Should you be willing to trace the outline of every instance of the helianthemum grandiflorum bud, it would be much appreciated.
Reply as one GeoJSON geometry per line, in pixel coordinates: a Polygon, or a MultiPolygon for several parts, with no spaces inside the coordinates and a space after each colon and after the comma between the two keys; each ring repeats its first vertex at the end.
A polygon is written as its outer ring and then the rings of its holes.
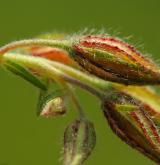
{"type": "Polygon", "coordinates": [[[91,153],[95,146],[96,142],[96,136],[93,124],[89,121],[85,119],[78,119],[74,121],[66,128],[64,135],[64,165],[81,165],[88,157],[91,153]]]}
{"type": "Polygon", "coordinates": [[[112,129],[121,139],[134,148],[138,150],[145,155],[156,162],[160,163],[160,135],[159,131],[160,121],[160,97],[155,93],[149,89],[144,87],[135,87],[118,87],[118,90],[114,89],[106,92],[106,96],[103,101],[102,107],[105,116],[112,129]]]}
{"type": "Polygon", "coordinates": [[[39,115],[45,117],[54,117],[64,115],[66,112],[66,103],[67,97],[61,90],[57,90],[53,92],[48,94],[41,95],[41,96],[38,103],[38,108],[37,115],[39,115]]]}
{"type": "Polygon", "coordinates": [[[159,84],[160,82],[160,74],[159,69],[152,61],[145,57],[132,46],[126,43],[119,39],[111,37],[106,37],[90,36],[86,36],[81,38],[80,38],[78,42],[74,45],[75,54],[75,58],[78,63],[91,73],[100,77],[106,80],[127,84],[159,84]]]}
{"type": "Polygon", "coordinates": [[[57,97],[55,98],[54,98],[47,102],[43,108],[43,109],[40,115],[42,116],[49,117],[57,116],[65,114],[66,110],[66,108],[64,104],[64,101],[62,97],[57,97]]]}

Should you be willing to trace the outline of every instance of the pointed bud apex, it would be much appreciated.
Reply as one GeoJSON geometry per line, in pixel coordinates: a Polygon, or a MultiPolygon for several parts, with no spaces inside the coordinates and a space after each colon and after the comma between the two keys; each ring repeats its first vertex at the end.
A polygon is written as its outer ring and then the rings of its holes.
{"type": "Polygon", "coordinates": [[[139,52],[132,46],[116,38],[110,37],[102,38],[104,37],[92,36],[87,36],[81,39],[80,39],[79,43],[78,43],[74,45],[74,49],[76,53],[75,58],[75,60],[87,70],[91,73],[92,73],[106,80],[108,80],[125,84],[159,84],[160,82],[160,75],[159,68],[150,60],[145,57],[142,56],[140,52],[139,52]]]}
{"type": "Polygon", "coordinates": [[[95,146],[96,142],[96,135],[93,124],[85,119],[83,120],[76,120],[67,127],[64,134],[64,164],[67,165],[80,165],[88,158],[95,146]]]}
{"type": "Polygon", "coordinates": [[[52,93],[42,96],[41,97],[39,101],[38,108],[38,115],[45,117],[52,117],[64,115],[66,112],[66,96],[61,92],[63,91],[57,90],[52,93]]]}
{"type": "Polygon", "coordinates": [[[159,127],[160,121],[160,112],[158,111],[160,108],[160,97],[155,93],[147,88],[143,87],[128,87],[120,87],[119,90],[114,89],[111,91],[107,91],[107,95],[104,99],[102,108],[105,116],[113,131],[125,142],[145,155],[156,162],[160,163],[160,131],[159,127]]]}
{"type": "Polygon", "coordinates": [[[47,102],[43,108],[43,109],[40,115],[44,117],[50,117],[57,116],[65,114],[66,110],[66,107],[65,107],[63,98],[59,97],[57,97],[47,102]]]}

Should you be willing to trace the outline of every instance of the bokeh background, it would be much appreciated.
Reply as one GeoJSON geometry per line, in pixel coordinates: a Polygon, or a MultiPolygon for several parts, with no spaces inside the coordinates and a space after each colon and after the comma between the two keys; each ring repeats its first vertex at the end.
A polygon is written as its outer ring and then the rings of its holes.
{"type": "MultiPolygon", "coordinates": [[[[29,38],[36,35],[56,30],[68,32],[76,32],[86,27],[99,29],[103,28],[108,31],[123,37],[131,36],[131,41],[150,54],[153,54],[153,58],[158,60],[160,56],[160,0],[119,0],[45,0],[0,0],[0,46],[16,39],[29,38]]],[[[20,78],[13,75],[6,71],[0,70],[0,165],[61,165],[60,159],[62,148],[63,131],[67,124],[73,120],[76,115],[73,108],[69,110],[68,114],[63,118],[47,119],[37,118],[35,112],[38,95],[38,90],[30,84],[20,78]]],[[[94,121],[97,133],[97,145],[94,152],[85,164],[88,165],[115,165],[119,164],[128,165],[151,165],[155,164],[142,155],[125,144],[113,134],[102,114],[100,108],[100,103],[96,98],[83,91],[79,91],[79,97],[81,102],[90,119],[94,121]]]]}

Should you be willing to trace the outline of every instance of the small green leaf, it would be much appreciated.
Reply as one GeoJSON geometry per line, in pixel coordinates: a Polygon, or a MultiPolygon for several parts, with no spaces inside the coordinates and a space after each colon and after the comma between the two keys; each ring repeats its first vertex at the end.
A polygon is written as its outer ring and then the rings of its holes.
{"type": "Polygon", "coordinates": [[[31,73],[31,71],[28,71],[30,70],[23,67],[23,66],[13,62],[9,61],[8,60],[5,64],[5,66],[8,70],[17,75],[23,78],[31,83],[37,87],[43,90],[47,90],[47,85],[38,78],[39,77],[31,73]]]}

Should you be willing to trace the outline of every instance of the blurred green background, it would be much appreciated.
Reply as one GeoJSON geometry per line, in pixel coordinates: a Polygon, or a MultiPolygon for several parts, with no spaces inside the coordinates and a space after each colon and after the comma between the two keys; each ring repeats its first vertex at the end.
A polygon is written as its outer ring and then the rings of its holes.
{"type": "MultiPolygon", "coordinates": [[[[80,0],[38,0],[40,1],[32,0],[0,0],[0,46],[14,40],[32,37],[39,34],[56,30],[68,32],[75,32],[81,30],[86,27],[92,27],[100,29],[104,28],[115,33],[121,33],[118,35],[125,37],[132,36],[131,41],[149,53],[153,54],[153,57],[158,60],[160,56],[160,20],[160,0],[136,0],[132,1],[126,0],[80,0]]],[[[69,112],[65,117],[52,119],[47,119],[37,118],[35,112],[38,95],[38,90],[27,82],[5,71],[0,70],[0,145],[0,165],[60,165],[61,149],[64,128],[74,118],[75,114],[73,108],[69,112]]],[[[91,120],[94,121],[97,133],[97,145],[95,150],[85,165],[104,165],[108,164],[113,165],[119,164],[128,165],[151,165],[155,164],[142,155],[125,144],[113,134],[109,127],[100,110],[100,104],[97,99],[82,91],[78,94],[82,104],[91,120]]]]}

